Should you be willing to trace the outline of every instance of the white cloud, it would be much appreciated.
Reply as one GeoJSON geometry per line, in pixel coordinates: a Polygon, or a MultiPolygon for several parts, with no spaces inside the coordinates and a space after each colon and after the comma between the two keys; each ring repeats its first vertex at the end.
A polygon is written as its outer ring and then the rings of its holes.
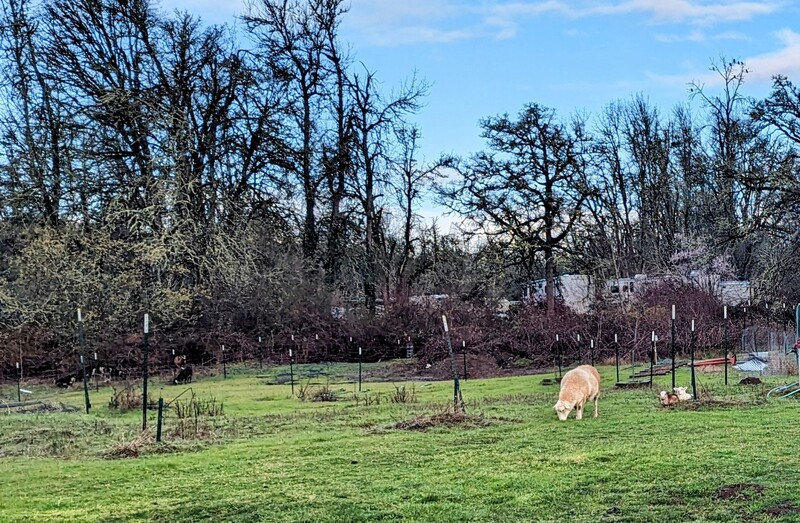
{"type": "Polygon", "coordinates": [[[462,9],[458,4],[449,0],[351,0],[350,11],[346,18],[351,22],[360,26],[366,25],[387,26],[409,21],[430,21],[450,17],[459,13],[462,9]]]}
{"type": "Polygon", "coordinates": [[[535,2],[513,2],[497,4],[491,7],[485,18],[485,23],[490,26],[500,27],[507,32],[516,27],[525,18],[533,18],[548,14],[553,14],[573,19],[601,16],[640,14],[648,16],[651,23],[684,23],[709,26],[721,23],[749,20],[757,16],[770,14],[779,10],[779,5],[771,1],[718,1],[710,3],[699,0],[630,0],[619,2],[602,3],[587,1],[569,3],[556,0],[546,0],[535,2]]]}
{"type": "Polygon", "coordinates": [[[655,41],[663,43],[669,43],[684,42],[689,40],[688,35],[669,34],[657,33],[653,35],[655,41]]]}
{"type": "Polygon", "coordinates": [[[398,45],[416,43],[445,43],[476,37],[475,30],[469,26],[469,22],[458,24],[453,21],[464,22],[462,16],[466,10],[457,3],[449,0],[352,0],[349,12],[343,20],[343,27],[347,30],[357,32],[362,37],[374,45],[398,45]]]}
{"type": "Polygon", "coordinates": [[[757,16],[773,13],[778,9],[778,4],[771,2],[740,2],[719,1],[711,3],[695,0],[630,0],[619,3],[588,7],[585,11],[586,15],[599,14],[617,14],[640,13],[650,15],[653,22],[660,23],[681,23],[685,22],[711,25],[715,23],[749,20],[757,16]]]}
{"type": "Polygon", "coordinates": [[[584,31],[576,29],[568,29],[563,32],[564,36],[572,37],[583,37],[588,36],[588,33],[584,31]]]}
{"type": "MultiPolygon", "coordinates": [[[[748,72],[745,77],[745,82],[749,84],[770,84],[773,76],[779,74],[792,78],[800,76],[800,34],[790,29],[783,29],[773,34],[781,45],[776,51],[748,57],[742,59],[748,72]]],[[[670,75],[648,74],[650,80],[663,84],[682,85],[686,86],[690,83],[708,86],[720,86],[724,80],[717,72],[707,71],[701,74],[678,74],[670,75]]]]}
{"type": "MultiPolygon", "coordinates": [[[[480,3],[466,0],[352,0],[351,10],[344,22],[347,27],[367,37],[373,43],[385,45],[411,43],[416,37],[421,42],[451,42],[459,39],[492,36],[501,40],[516,36],[522,23],[526,20],[549,15],[569,19],[631,15],[645,16],[650,24],[687,24],[710,27],[717,24],[743,21],[778,11],[780,7],[779,0],[749,1],[713,0],[623,0],[599,2],[591,0],[539,0],[535,1],[517,0],[480,3]]],[[[691,36],[694,41],[714,37],[695,32],[691,36]]]]}
{"type": "Polygon", "coordinates": [[[777,3],[768,1],[737,2],[719,1],[712,3],[695,0],[631,0],[620,2],[601,3],[593,2],[564,2],[556,0],[547,0],[539,2],[513,2],[498,4],[490,8],[490,13],[487,19],[490,23],[507,22],[517,17],[524,16],[532,17],[552,13],[556,13],[571,18],[579,18],[593,16],[638,13],[650,15],[654,22],[687,22],[702,23],[725,22],[748,20],[756,16],[774,13],[779,7],[777,3]]]}
{"type": "Polygon", "coordinates": [[[747,77],[748,82],[770,82],[774,75],[781,74],[791,78],[800,76],[800,34],[788,29],[784,29],[775,33],[776,38],[783,44],[782,48],[772,52],[747,58],[744,61],[750,73],[747,77]]]}
{"type": "Polygon", "coordinates": [[[372,43],[379,45],[398,45],[420,43],[446,43],[473,38],[476,35],[468,29],[450,30],[439,29],[434,27],[418,26],[406,26],[394,30],[390,32],[380,31],[371,31],[366,33],[372,43]]]}
{"type": "Polygon", "coordinates": [[[737,40],[742,41],[751,39],[745,34],[737,31],[728,31],[720,33],[711,36],[710,38],[713,40],[737,40]]]}
{"type": "Polygon", "coordinates": [[[429,202],[416,212],[417,215],[423,222],[426,227],[430,227],[435,224],[439,232],[447,234],[458,234],[459,229],[464,225],[465,220],[461,216],[457,215],[448,209],[429,202]]]}
{"type": "Polygon", "coordinates": [[[699,30],[694,30],[686,34],[672,34],[658,33],[654,34],[654,39],[659,42],[665,43],[688,42],[698,42],[731,40],[747,40],[748,38],[745,34],[734,31],[729,31],[712,34],[708,34],[699,30]]]}
{"type": "Polygon", "coordinates": [[[505,27],[495,34],[495,38],[498,40],[503,40],[510,39],[514,37],[519,33],[516,27],[505,27]]]}

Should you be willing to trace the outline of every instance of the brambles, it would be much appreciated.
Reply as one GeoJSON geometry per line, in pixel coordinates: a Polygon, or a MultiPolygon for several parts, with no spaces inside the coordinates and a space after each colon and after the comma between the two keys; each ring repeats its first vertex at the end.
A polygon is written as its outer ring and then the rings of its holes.
{"type": "Polygon", "coordinates": [[[135,385],[130,384],[126,384],[126,386],[120,389],[112,386],[112,394],[109,400],[109,408],[123,412],[136,409],[141,408],[142,396],[141,392],[137,389],[135,385]]]}
{"type": "Polygon", "coordinates": [[[385,393],[357,393],[353,394],[352,398],[357,406],[365,406],[379,405],[382,403],[405,404],[412,404],[418,402],[416,387],[412,384],[408,389],[405,385],[395,386],[393,391],[385,393]]]}
{"type": "Polygon", "coordinates": [[[389,399],[393,403],[400,403],[404,404],[409,403],[416,403],[417,401],[416,389],[413,383],[410,389],[406,389],[405,385],[399,386],[395,386],[394,392],[390,393],[389,399]]]}
{"type": "Polygon", "coordinates": [[[223,402],[218,402],[213,395],[208,399],[200,399],[193,391],[190,398],[184,401],[176,400],[170,404],[171,411],[174,415],[176,422],[172,429],[172,435],[183,439],[208,437],[212,435],[217,424],[213,422],[213,418],[220,418],[225,416],[223,402]]]}
{"type": "Polygon", "coordinates": [[[315,390],[311,396],[311,401],[322,402],[330,402],[337,401],[338,398],[335,392],[331,390],[328,384],[327,384],[315,390]]]}

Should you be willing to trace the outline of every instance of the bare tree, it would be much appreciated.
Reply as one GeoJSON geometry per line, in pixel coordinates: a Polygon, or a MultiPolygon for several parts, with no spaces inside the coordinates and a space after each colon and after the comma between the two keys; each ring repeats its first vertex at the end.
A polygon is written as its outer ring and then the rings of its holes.
{"type": "Polygon", "coordinates": [[[364,293],[368,310],[374,312],[377,295],[378,269],[378,248],[385,246],[382,218],[383,211],[378,202],[389,175],[387,165],[388,154],[386,149],[393,126],[398,124],[404,115],[418,110],[421,99],[427,91],[427,86],[414,78],[386,101],[377,89],[375,74],[365,69],[364,74],[353,74],[350,88],[353,99],[353,112],[351,122],[355,137],[356,147],[355,175],[352,182],[353,192],[361,205],[364,221],[363,242],[364,252],[363,273],[364,293]]]}
{"type": "Polygon", "coordinates": [[[80,0],[75,2],[55,1],[47,7],[48,22],[47,59],[61,93],[67,99],[74,116],[73,125],[83,126],[83,144],[92,163],[92,176],[100,178],[105,186],[114,195],[108,204],[116,203],[122,212],[117,216],[120,234],[139,234],[162,229],[164,216],[161,210],[159,177],[163,173],[153,149],[157,140],[155,122],[162,108],[158,82],[148,48],[151,44],[149,31],[153,24],[153,11],[146,1],[120,3],[115,0],[80,0]]]}
{"type": "Polygon", "coordinates": [[[351,59],[338,39],[340,16],[330,16],[325,13],[344,13],[341,0],[328,0],[312,4],[323,32],[325,41],[323,53],[326,59],[325,66],[328,70],[330,79],[326,91],[333,122],[333,136],[323,161],[330,200],[325,265],[328,284],[336,284],[339,279],[346,250],[346,236],[347,220],[345,207],[348,194],[347,187],[347,179],[352,170],[351,150],[354,146],[353,130],[348,121],[350,117],[349,80],[347,69],[350,65],[351,59]]]}
{"type": "MultiPolygon", "coordinates": [[[[340,17],[345,11],[342,0],[315,0],[309,3],[296,0],[248,0],[248,14],[244,17],[250,32],[257,40],[264,65],[272,70],[272,77],[285,83],[287,107],[296,135],[296,145],[293,146],[296,166],[291,169],[301,190],[304,212],[302,223],[304,256],[310,259],[316,257],[320,236],[317,220],[319,193],[325,179],[324,172],[320,167],[320,151],[317,145],[320,140],[321,105],[324,101],[326,79],[331,72],[326,66],[326,52],[331,55],[331,43],[340,17]]],[[[341,58],[337,53],[334,57],[333,75],[340,74],[341,58]]]]}
{"type": "Polygon", "coordinates": [[[400,244],[393,257],[395,261],[394,273],[398,300],[407,300],[414,282],[431,266],[424,262],[424,258],[418,256],[419,231],[417,216],[417,207],[422,196],[431,188],[436,173],[449,162],[445,159],[428,166],[420,166],[417,157],[421,135],[419,129],[412,125],[400,125],[395,128],[394,132],[399,148],[399,155],[393,163],[395,173],[392,184],[396,191],[398,205],[400,209],[402,221],[400,244]]]}
{"type": "Polygon", "coordinates": [[[502,239],[520,253],[520,262],[528,276],[532,275],[536,252],[541,251],[544,257],[545,289],[548,313],[555,310],[554,290],[557,253],[565,248],[565,240],[581,218],[590,190],[586,177],[586,140],[582,121],[576,121],[571,129],[556,120],[554,110],[530,103],[524,107],[515,121],[506,115],[482,120],[483,137],[487,139],[489,150],[475,154],[463,168],[458,168],[462,178],[438,190],[440,201],[455,211],[471,219],[482,234],[502,239]]]}
{"type": "Polygon", "coordinates": [[[5,107],[2,120],[4,130],[1,141],[8,159],[7,176],[3,181],[7,191],[5,199],[19,218],[24,210],[33,214],[28,218],[41,219],[52,225],[58,225],[64,197],[68,158],[67,148],[68,132],[65,128],[64,109],[58,97],[53,94],[54,85],[48,78],[46,63],[42,60],[41,39],[39,17],[28,0],[4,0],[0,5],[2,12],[0,24],[4,58],[11,67],[4,68],[6,78],[5,107]]]}

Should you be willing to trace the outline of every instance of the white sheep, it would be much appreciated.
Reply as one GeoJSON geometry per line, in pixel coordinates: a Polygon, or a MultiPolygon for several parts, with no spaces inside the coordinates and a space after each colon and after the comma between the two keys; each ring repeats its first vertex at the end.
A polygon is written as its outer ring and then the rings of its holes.
{"type": "Polygon", "coordinates": [[[692,395],[688,394],[686,391],[686,387],[675,387],[673,390],[678,397],[679,401],[687,401],[692,399],[692,395]]]}
{"type": "Polygon", "coordinates": [[[589,401],[594,401],[594,417],[598,417],[598,400],[600,393],[600,375],[592,365],[582,365],[564,374],[561,383],[561,388],[558,400],[554,407],[560,420],[565,421],[572,410],[576,408],[576,419],[582,420],[584,404],[589,401]]]}

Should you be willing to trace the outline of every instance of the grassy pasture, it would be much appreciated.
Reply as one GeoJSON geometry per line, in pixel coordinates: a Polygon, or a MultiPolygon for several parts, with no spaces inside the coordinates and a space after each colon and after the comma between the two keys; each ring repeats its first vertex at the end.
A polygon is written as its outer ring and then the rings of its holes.
{"type": "MultiPolygon", "coordinates": [[[[689,408],[662,409],[656,395],[671,379],[661,378],[653,390],[611,390],[614,368],[601,369],[607,389],[600,401],[600,418],[560,423],[552,410],[558,387],[541,385],[542,375],[467,381],[462,385],[469,413],[475,416],[462,425],[435,425],[424,431],[397,428],[397,424],[443,412],[452,396],[452,382],[368,383],[356,402],[353,382],[335,379],[328,385],[341,398],[335,402],[301,401],[290,396],[289,384],[281,384],[288,369],[275,369],[206,378],[191,385],[196,397],[224,403],[224,416],[199,420],[198,436],[179,438],[174,408],[168,409],[164,443],[143,442],[138,458],[121,458],[112,451],[138,438],[142,412],[135,410],[122,414],[108,408],[109,387],[92,394],[94,407],[90,416],[78,412],[0,414],[0,522],[98,521],[229,522],[350,522],[577,521],[581,522],[800,521],[800,405],[797,400],[765,399],[766,387],[722,386],[720,375],[699,375],[700,381],[718,403],[689,408]],[[416,403],[391,403],[401,385],[416,396],[416,403]]],[[[33,387],[35,396],[81,408],[82,392],[33,387]]],[[[314,366],[296,366],[303,384],[317,380],[314,366]]],[[[343,377],[353,376],[353,366],[336,366],[329,370],[343,377]]],[[[167,401],[187,387],[163,386],[167,401]]],[[[678,384],[688,384],[688,372],[678,375],[678,384]]],[[[151,412],[150,433],[155,431],[155,414],[151,412]]],[[[10,398],[13,390],[5,387],[1,397],[10,398]]],[[[157,398],[160,383],[150,385],[157,398]]]]}

